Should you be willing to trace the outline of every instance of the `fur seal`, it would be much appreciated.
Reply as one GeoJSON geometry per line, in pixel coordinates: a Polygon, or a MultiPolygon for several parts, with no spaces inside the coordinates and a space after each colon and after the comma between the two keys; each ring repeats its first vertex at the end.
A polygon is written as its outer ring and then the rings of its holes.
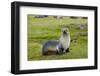
{"type": "Polygon", "coordinates": [[[65,52],[69,52],[70,40],[70,34],[68,28],[62,28],[61,31],[61,36],[59,40],[50,40],[48,41],[43,45],[42,52],[43,55],[55,55],[64,54],[65,52]]]}

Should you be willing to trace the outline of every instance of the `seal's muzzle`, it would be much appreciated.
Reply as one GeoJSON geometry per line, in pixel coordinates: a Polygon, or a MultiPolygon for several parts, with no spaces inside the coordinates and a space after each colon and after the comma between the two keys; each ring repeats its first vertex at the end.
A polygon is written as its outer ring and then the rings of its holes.
{"type": "Polygon", "coordinates": [[[64,30],[63,34],[67,34],[66,30],[65,32],[64,30]]]}

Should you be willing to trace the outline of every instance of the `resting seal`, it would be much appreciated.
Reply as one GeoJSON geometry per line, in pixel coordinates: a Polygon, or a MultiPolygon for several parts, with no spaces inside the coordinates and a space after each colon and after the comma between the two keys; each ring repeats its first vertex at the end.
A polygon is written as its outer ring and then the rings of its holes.
{"type": "Polygon", "coordinates": [[[68,28],[63,28],[61,31],[61,36],[59,40],[53,40],[55,41],[52,40],[48,41],[43,45],[42,52],[43,55],[55,55],[64,54],[65,52],[69,52],[70,40],[70,34],[68,28]]]}

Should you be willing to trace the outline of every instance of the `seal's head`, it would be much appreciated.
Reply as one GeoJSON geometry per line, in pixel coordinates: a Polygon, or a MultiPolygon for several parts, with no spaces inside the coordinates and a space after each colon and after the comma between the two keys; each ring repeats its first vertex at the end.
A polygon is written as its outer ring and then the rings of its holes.
{"type": "Polygon", "coordinates": [[[69,35],[69,31],[68,28],[62,28],[62,34],[65,36],[69,35]]]}

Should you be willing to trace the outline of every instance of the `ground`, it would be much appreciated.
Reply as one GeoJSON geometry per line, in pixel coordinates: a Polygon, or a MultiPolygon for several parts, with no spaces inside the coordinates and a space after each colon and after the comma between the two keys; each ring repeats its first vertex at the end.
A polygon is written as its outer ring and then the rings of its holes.
{"type": "Polygon", "coordinates": [[[87,27],[88,25],[87,20],[88,22],[87,18],[78,17],[76,18],[64,17],[61,19],[54,18],[53,16],[49,16],[44,18],[36,18],[32,15],[28,15],[28,52],[27,50],[28,54],[28,59],[29,61],[36,60],[50,60],[67,59],[80,59],[87,58],[88,56],[88,42],[87,40],[88,36],[87,27]],[[65,26],[67,26],[70,32],[71,39],[71,43],[69,48],[70,52],[63,55],[59,55],[43,56],[42,53],[42,47],[45,42],[49,40],[58,40],[60,38],[61,32],[61,28],[65,26]]]}

